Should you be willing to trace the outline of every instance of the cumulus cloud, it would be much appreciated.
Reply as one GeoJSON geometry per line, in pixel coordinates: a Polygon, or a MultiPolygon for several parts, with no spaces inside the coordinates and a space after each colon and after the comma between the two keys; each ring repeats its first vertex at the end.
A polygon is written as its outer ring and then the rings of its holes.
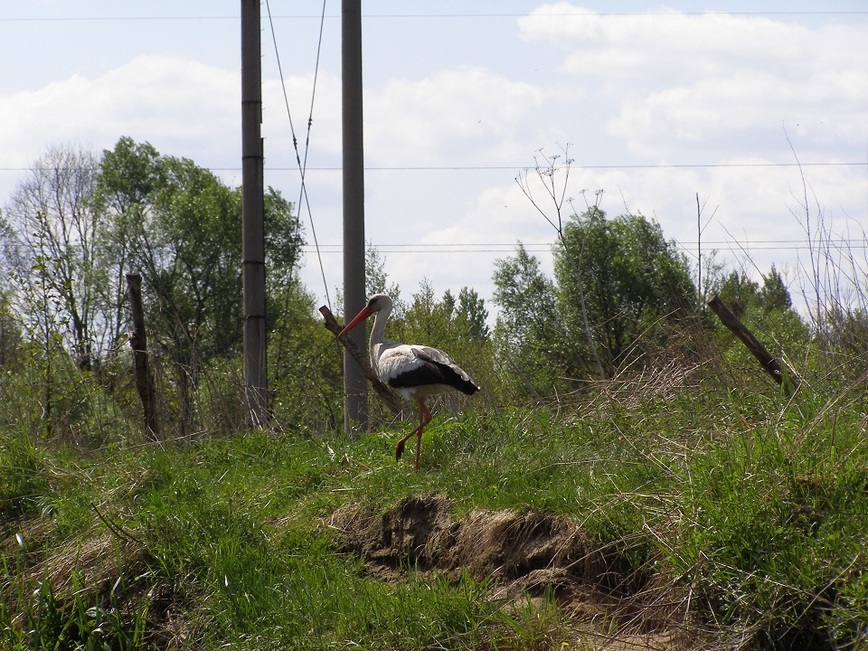
{"type": "Polygon", "coordinates": [[[240,107],[238,98],[239,75],[198,62],[157,55],[139,56],[92,79],[77,74],[32,91],[23,91],[0,97],[0,142],[4,143],[2,157],[5,166],[25,166],[37,158],[49,145],[74,139],[83,145],[99,148],[111,147],[122,134],[139,139],[172,143],[173,153],[179,155],[195,151],[198,156],[214,154],[222,150],[228,137],[236,141],[240,107]]]}
{"type": "Polygon", "coordinates": [[[663,160],[697,151],[713,156],[714,148],[738,142],[744,155],[782,149],[782,123],[802,130],[802,146],[816,146],[821,153],[823,143],[848,138],[861,145],[868,137],[868,124],[864,119],[864,108],[868,101],[868,65],[864,56],[864,43],[868,37],[868,26],[863,24],[811,27],[755,15],[728,15],[711,12],[693,14],[667,9],[651,13],[601,14],[564,2],[543,5],[518,22],[524,39],[546,42],[562,53],[561,69],[577,79],[602,79],[614,113],[605,126],[608,133],[623,140],[635,155],[663,160]],[[755,138],[761,129],[766,135],[755,138]]]}
{"type": "Polygon", "coordinates": [[[531,118],[540,107],[542,95],[538,88],[527,83],[514,81],[478,67],[443,70],[419,80],[392,79],[379,89],[371,89],[366,96],[365,117],[366,150],[371,161],[378,165],[439,165],[449,161],[462,160],[471,165],[508,157],[516,152],[516,143],[533,122],[531,118]]]}
{"type": "Polygon", "coordinates": [[[674,84],[708,76],[725,74],[734,66],[755,66],[761,61],[763,66],[788,70],[794,61],[807,65],[815,59],[807,45],[813,41],[814,34],[806,27],[758,16],[744,16],[711,12],[692,14],[666,8],[653,12],[602,14],[565,2],[542,5],[518,22],[524,39],[546,41],[567,53],[562,64],[565,71],[575,75],[590,75],[639,80],[643,77],[657,78],[663,74],[674,84]]]}

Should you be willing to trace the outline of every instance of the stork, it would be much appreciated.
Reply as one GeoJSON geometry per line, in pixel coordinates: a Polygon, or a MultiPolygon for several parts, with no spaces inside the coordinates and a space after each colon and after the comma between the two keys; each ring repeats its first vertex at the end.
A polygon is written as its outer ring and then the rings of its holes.
{"type": "Polygon", "coordinates": [[[419,469],[419,456],[422,434],[426,425],[431,421],[432,416],[424,401],[427,396],[458,391],[470,396],[480,389],[463,369],[459,367],[447,353],[431,347],[404,344],[384,339],[385,325],[393,307],[393,301],[385,294],[375,294],[368,301],[365,307],[345,326],[338,336],[341,337],[372,315],[376,315],[370,338],[370,361],[376,373],[383,382],[395,390],[406,400],[415,399],[419,408],[419,425],[409,434],[399,440],[395,449],[396,461],[401,459],[406,441],[415,435],[417,439],[415,455],[415,469],[419,469]]]}

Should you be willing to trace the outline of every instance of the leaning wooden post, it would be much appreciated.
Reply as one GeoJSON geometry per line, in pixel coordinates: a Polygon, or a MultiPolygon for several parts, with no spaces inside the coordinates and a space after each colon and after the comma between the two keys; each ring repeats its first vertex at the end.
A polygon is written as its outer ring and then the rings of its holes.
{"type": "Polygon", "coordinates": [[[133,351],[136,388],[138,392],[143,406],[146,437],[155,441],[159,439],[159,424],[157,412],[157,395],[152,372],[149,365],[146,334],[141,293],[141,275],[136,273],[126,274],[133,327],[130,337],[130,344],[133,351]]]}
{"type": "MultiPolygon", "coordinates": [[[[358,364],[363,374],[370,382],[377,393],[395,415],[399,415],[402,411],[401,403],[398,397],[386,384],[381,381],[374,371],[365,353],[359,349],[351,339],[346,337],[338,338],[350,355],[358,364]]],[[[321,306],[319,310],[323,316],[325,327],[337,337],[342,329],[327,306],[321,306]]]]}
{"type": "Polygon", "coordinates": [[[715,294],[708,302],[708,306],[715,312],[725,326],[739,338],[760,363],[765,371],[790,395],[800,387],[800,377],[790,368],[786,374],[779,363],[756,338],[746,326],[732,313],[719,296],[715,294]]]}

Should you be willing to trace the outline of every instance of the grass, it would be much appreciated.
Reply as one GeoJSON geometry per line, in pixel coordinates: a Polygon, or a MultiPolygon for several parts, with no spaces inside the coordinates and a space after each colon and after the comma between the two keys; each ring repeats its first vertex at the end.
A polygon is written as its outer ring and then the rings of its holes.
{"type": "MultiPolygon", "coordinates": [[[[677,606],[677,626],[695,648],[703,646],[762,648],[867,649],[868,454],[865,386],[856,386],[827,398],[805,393],[790,401],[772,392],[736,392],[717,387],[627,404],[600,393],[558,408],[508,409],[437,417],[424,437],[419,473],[392,458],[397,426],[349,442],[338,435],[314,438],[256,433],[175,447],[108,445],[88,452],[11,436],[0,441],[0,649],[269,649],[523,649],[600,648],[587,623],[549,592],[534,597],[499,599],[488,577],[461,573],[432,573],[408,566],[386,579],[366,570],[362,559],[341,550],[328,518],[342,506],[359,503],[383,512],[408,496],[445,494],[455,519],[476,509],[530,511],[570,516],[596,545],[614,548],[629,567],[662,583],[677,606]]],[[[613,613],[591,627],[611,633],[630,632],[613,613]]]]}

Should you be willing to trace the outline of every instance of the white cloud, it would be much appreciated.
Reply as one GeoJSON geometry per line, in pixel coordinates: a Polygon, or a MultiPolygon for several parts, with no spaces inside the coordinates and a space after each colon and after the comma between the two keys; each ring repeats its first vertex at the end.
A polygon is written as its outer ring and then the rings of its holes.
{"type": "Polygon", "coordinates": [[[588,75],[640,80],[644,77],[658,80],[664,76],[674,84],[697,78],[726,74],[730,66],[757,65],[788,68],[793,60],[808,62],[814,60],[805,45],[813,40],[811,32],[803,26],[756,16],[740,16],[712,12],[690,14],[672,9],[620,14],[601,14],[564,2],[541,5],[519,22],[523,37],[530,40],[543,40],[567,52],[563,65],[565,71],[575,75],[588,75]]]}
{"type": "Polygon", "coordinates": [[[74,141],[86,147],[109,148],[123,135],[152,142],[159,150],[165,145],[171,145],[164,153],[198,158],[197,162],[207,164],[201,159],[224,152],[229,141],[241,155],[237,124],[240,118],[239,75],[194,61],[153,55],[138,57],[94,78],[75,75],[65,80],[51,83],[39,89],[0,96],[0,158],[4,167],[25,167],[42,155],[48,146],[61,142],[74,141]]]}
{"type": "Polygon", "coordinates": [[[868,60],[864,55],[864,44],[868,37],[868,26],[860,24],[816,28],[758,16],[727,15],[714,13],[690,14],[673,10],[620,15],[598,14],[565,2],[543,5],[519,22],[524,38],[549,43],[564,53],[562,68],[567,74],[584,79],[602,79],[612,116],[606,123],[607,133],[624,140],[635,155],[662,160],[696,151],[714,159],[717,152],[731,154],[733,145],[744,155],[786,150],[782,124],[801,131],[803,147],[818,146],[818,153],[828,155],[820,146],[851,138],[861,148],[868,137],[864,108],[868,103],[868,60]]]}
{"type": "Polygon", "coordinates": [[[381,89],[369,89],[365,99],[365,127],[366,153],[372,164],[387,166],[410,165],[438,165],[458,161],[473,164],[506,158],[516,153],[517,134],[538,130],[533,124],[533,117],[542,102],[542,93],[538,88],[526,83],[513,81],[478,67],[441,70],[418,81],[392,79],[381,89]]]}

